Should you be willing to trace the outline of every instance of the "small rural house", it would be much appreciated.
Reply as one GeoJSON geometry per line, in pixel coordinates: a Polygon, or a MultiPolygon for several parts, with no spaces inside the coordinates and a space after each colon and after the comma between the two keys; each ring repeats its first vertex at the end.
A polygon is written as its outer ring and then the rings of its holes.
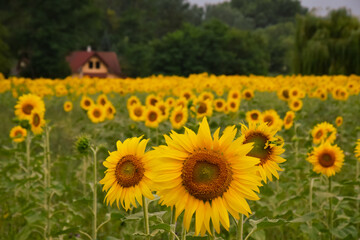
{"type": "Polygon", "coordinates": [[[92,51],[89,47],[87,51],[75,51],[70,54],[66,59],[70,66],[72,72],[72,76],[81,78],[85,76],[91,77],[108,78],[118,78],[122,77],[120,67],[117,56],[114,52],[110,52],[92,51]]]}

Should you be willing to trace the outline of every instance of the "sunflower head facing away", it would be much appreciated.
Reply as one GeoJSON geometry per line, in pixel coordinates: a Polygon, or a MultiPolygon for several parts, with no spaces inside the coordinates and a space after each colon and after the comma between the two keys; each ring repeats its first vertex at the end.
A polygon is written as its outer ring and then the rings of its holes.
{"type": "Polygon", "coordinates": [[[328,142],[326,142],[315,148],[314,149],[309,155],[307,159],[307,161],[308,161],[313,164],[313,171],[317,173],[321,173],[329,177],[340,171],[343,164],[344,159],[344,155],[342,150],[336,145],[332,145],[328,142]]]}
{"type": "Polygon", "coordinates": [[[27,136],[27,131],[26,129],[21,127],[22,126],[17,126],[13,127],[10,131],[10,134],[9,134],[13,141],[18,143],[24,141],[26,136],[27,136]]]}
{"type": "Polygon", "coordinates": [[[15,107],[15,114],[19,119],[23,119],[30,120],[31,118],[31,114],[33,110],[40,112],[45,112],[45,105],[42,99],[39,97],[33,94],[31,94],[21,95],[15,107]]]}
{"type": "Polygon", "coordinates": [[[107,192],[105,199],[106,203],[111,205],[116,201],[117,206],[119,209],[119,202],[125,210],[129,210],[131,205],[137,207],[136,200],[142,207],[142,196],[152,199],[154,198],[151,192],[152,190],[152,182],[148,175],[152,175],[152,170],[150,167],[150,163],[149,152],[145,152],[146,147],[148,140],[141,140],[141,137],[126,139],[122,144],[121,140],[117,142],[117,150],[109,153],[109,155],[103,163],[103,164],[107,169],[105,172],[105,176],[99,183],[104,185],[102,190],[107,192]]]}
{"type": "Polygon", "coordinates": [[[179,134],[173,131],[169,136],[165,135],[166,144],[155,148],[152,154],[154,160],[151,167],[154,171],[153,179],[161,203],[170,206],[175,206],[176,212],[176,218],[184,211],[183,223],[188,232],[192,217],[195,213],[195,234],[203,235],[208,231],[211,235],[210,224],[210,219],[216,231],[220,233],[220,223],[228,230],[230,225],[228,211],[234,218],[239,219],[239,213],[247,215],[252,212],[246,200],[259,200],[254,191],[258,192],[261,179],[257,174],[257,166],[260,162],[259,159],[247,155],[252,149],[253,144],[242,144],[238,139],[234,141],[236,130],[234,126],[225,129],[223,135],[219,137],[220,129],[217,129],[212,137],[207,119],[203,118],[197,134],[191,130],[186,128],[184,134],[179,134]]]}
{"type": "Polygon", "coordinates": [[[249,156],[259,158],[260,160],[258,171],[258,173],[266,184],[268,178],[271,182],[274,175],[277,179],[279,178],[278,171],[284,171],[277,165],[286,161],[285,159],[279,156],[284,152],[283,146],[283,142],[275,135],[277,131],[275,129],[271,128],[264,123],[259,124],[249,123],[249,128],[242,124],[241,131],[241,135],[240,140],[242,144],[253,143],[254,145],[253,149],[247,154],[249,156]]]}

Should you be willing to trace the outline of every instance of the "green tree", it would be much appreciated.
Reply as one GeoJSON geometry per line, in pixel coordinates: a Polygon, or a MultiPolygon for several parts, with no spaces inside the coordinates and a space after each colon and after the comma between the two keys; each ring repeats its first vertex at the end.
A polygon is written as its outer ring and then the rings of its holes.
{"type": "Polygon", "coordinates": [[[297,17],[293,68],[295,73],[320,75],[325,74],[360,74],[360,24],[358,19],[350,15],[346,9],[338,9],[330,12],[327,17],[316,17],[312,15],[302,16],[297,17]]]}
{"type": "Polygon", "coordinates": [[[12,61],[11,56],[10,49],[7,43],[8,33],[7,29],[5,29],[5,27],[0,24],[0,73],[3,73],[4,75],[8,75],[10,71],[12,61]]]}

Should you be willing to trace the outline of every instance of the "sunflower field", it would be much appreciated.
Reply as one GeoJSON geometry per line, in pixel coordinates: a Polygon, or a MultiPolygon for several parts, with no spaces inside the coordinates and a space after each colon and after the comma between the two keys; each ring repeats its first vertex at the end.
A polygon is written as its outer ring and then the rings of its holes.
{"type": "Polygon", "coordinates": [[[134,79],[108,79],[86,78],[46,79],[0,78],[1,135],[0,140],[0,239],[32,240],[47,239],[131,240],[136,239],[257,239],[360,239],[360,77],[355,75],[347,76],[216,76],[203,73],[185,77],[161,75],[134,79]]]}

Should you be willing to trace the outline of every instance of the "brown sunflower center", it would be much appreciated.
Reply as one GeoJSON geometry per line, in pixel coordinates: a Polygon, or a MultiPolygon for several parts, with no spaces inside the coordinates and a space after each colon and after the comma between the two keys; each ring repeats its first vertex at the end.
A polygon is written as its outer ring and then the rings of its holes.
{"type": "Polygon", "coordinates": [[[319,163],[321,166],[326,168],[329,167],[333,166],[335,162],[335,158],[333,154],[331,153],[324,153],[319,156],[319,163]]]}
{"type": "Polygon", "coordinates": [[[216,104],[217,107],[220,108],[223,106],[223,103],[220,101],[219,100],[216,104]]]}
{"type": "Polygon", "coordinates": [[[93,112],[93,115],[95,118],[99,118],[101,116],[101,112],[97,109],[96,108],[93,112]]]}
{"type": "Polygon", "coordinates": [[[232,96],[233,99],[237,99],[239,97],[238,93],[233,93],[232,96]]]}
{"type": "Polygon", "coordinates": [[[323,133],[320,129],[319,131],[317,131],[316,135],[315,133],[315,138],[318,139],[322,137],[323,133]]]}
{"type": "Polygon", "coordinates": [[[246,99],[247,98],[251,98],[251,93],[247,92],[245,94],[246,99]]]}
{"type": "Polygon", "coordinates": [[[166,115],[166,106],[162,105],[159,107],[159,108],[161,112],[162,115],[166,115]]]}
{"type": "Polygon", "coordinates": [[[89,100],[85,100],[84,103],[85,106],[90,106],[90,104],[91,104],[89,100]]]}
{"type": "Polygon", "coordinates": [[[137,102],[135,99],[130,101],[130,105],[135,105],[137,102]]]}
{"type": "Polygon", "coordinates": [[[36,113],[33,115],[33,119],[32,120],[33,124],[35,127],[39,126],[40,122],[40,120],[41,120],[39,115],[36,113]]]}
{"type": "Polygon", "coordinates": [[[190,95],[189,93],[185,93],[183,96],[188,100],[189,100],[191,96],[190,95]]]}
{"type": "Polygon", "coordinates": [[[139,107],[138,107],[134,109],[134,115],[138,117],[141,117],[143,112],[142,113],[142,109],[139,107]]]}
{"type": "Polygon", "coordinates": [[[27,114],[25,115],[30,115],[33,108],[33,105],[29,104],[25,104],[22,108],[23,113],[27,114]]]}
{"type": "Polygon", "coordinates": [[[158,116],[157,113],[152,111],[152,112],[149,113],[148,118],[149,121],[152,122],[156,121],[158,116]]]}
{"type": "Polygon", "coordinates": [[[23,136],[23,132],[21,130],[16,130],[18,131],[15,131],[14,135],[17,139],[18,138],[23,136]]]}
{"type": "Polygon", "coordinates": [[[150,100],[150,104],[153,106],[155,106],[158,101],[157,99],[153,98],[150,100]]]}
{"type": "Polygon", "coordinates": [[[259,115],[257,114],[259,113],[252,113],[251,115],[251,119],[254,120],[258,120],[259,115]]]}
{"type": "Polygon", "coordinates": [[[233,102],[231,102],[230,105],[231,108],[235,108],[236,106],[237,105],[233,102]]]}
{"type": "Polygon", "coordinates": [[[264,118],[264,122],[266,122],[268,126],[271,126],[272,125],[274,121],[273,117],[269,115],[270,116],[265,116],[264,118]]]}
{"type": "Polygon", "coordinates": [[[282,94],[285,99],[288,99],[289,97],[289,91],[288,90],[284,90],[283,89],[282,94]]]}
{"type": "Polygon", "coordinates": [[[298,107],[300,105],[299,102],[295,101],[297,102],[294,102],[294,107],[298,107]]]}
{"type": "Polygon", "coordinates": [[[182,121],[183,117],[183,113],[179,112],[181,113],[177,113],[175,116],[175,122],[178,123],[182,121]]]}
{"type": "Polygon", "coordinates": [[[290,124],[292,121],[293,120],[291,116],[287,116],[285,120],[285,124],[290,124]]]}
{"type": "Polygon", "coordinates": [[[116,166],[115,173],[115,177],[117,181],[117,183],[123,187],[129,187],[137,185],[140,182],[144,175],[144,167],[141,161],[136,156],[132,155],[126,155],[120,159],[116,166]]]}
{"type": "Polygon", "coordinates": [[[201,114],[206,113],[207,109],[207,105],[205,103],[201,102],[200,101],[198,109],[198,113],[201,114]]]}
{"type": "Polygon", "coordinates": [[[266,143],[269,141],[268,137],[263,134],[259,132],[255,132],[257,133],[252,133],[246,137],[244,143],[248,143],[253,142],[254,144],[253,149],[246,155],[258,158],[260,158],[260,165],[264,164],[268,159],[268,158],[271,153],[271,149],[268,145],[266,148],[266,143]]]}
{"type": "Polygon", "coordinates": [[[112,114],[113,113],[113,109],[111,107],[107,107],[109,108],[107,109],[109,114],[112,114]]]}
{"type": "Polygon", "coordinates": [[[193,196],[198,199],[205,201],[209,201],[223,195],[222,194],[228,190],[228,188],[232,179],[232,172],[230,167],[221,154],[213,151],[209,151],[205,149],[206,150],[201,150],[192,154],[185,160],[182,171],[182,182],[186,190],[193,196]]]}
{"type": "Polygon", "coordinates": [[[106,104],[106,100],[103,98],[101,98],[100,103],[100,104],[104,106],[106,104]]]}

